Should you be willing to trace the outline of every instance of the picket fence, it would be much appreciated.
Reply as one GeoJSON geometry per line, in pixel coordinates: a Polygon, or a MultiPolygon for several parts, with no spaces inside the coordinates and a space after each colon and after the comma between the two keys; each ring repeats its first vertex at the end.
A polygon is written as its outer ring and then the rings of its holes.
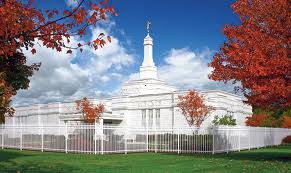
{"type": "Polygon", "coordinates": [[[2,149],[6,148],[27,149],[31,150],[68,152],[97,154],[112,153],[146,152],[164,152],[187,153],[218,153],[243,150],[270,146],[281,145],[282,139],[291,134],[291,129],[258,127],[238,126],[215,126],[208,128],[177,128],[173,129],[157,128],[152,129],[136,128],[132,128],[117,126],[100,126],[96,124],[94,125],[85,125],[29,126],[18,126],[0,125],[0,145],[2,149]]]}

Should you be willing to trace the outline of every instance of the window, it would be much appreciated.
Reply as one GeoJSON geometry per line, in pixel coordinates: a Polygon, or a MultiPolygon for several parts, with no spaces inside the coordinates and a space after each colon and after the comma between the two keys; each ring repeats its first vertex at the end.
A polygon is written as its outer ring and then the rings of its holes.
{"type": "Polygon", "coordinates": [[[151,128],[153,125],[153,109],[149,109],[149,127],[151,128]]]}
{"type": "Polygon", "coordinates": [[[230,111],[227,111],[227,115],[229,115],[233,117],[234,116],[234,112],[230,111]]]}
{"type": "Polygon", "coordinates": [[[156,115],[155,119],[156,121],[155,120],[156,124],[156,128],[157,126],[159,129],[160,125],[160,109],[156,109],[156,113],[155,117],[156,115]]]}
{"type": "Polygon", "coordinates": [[[146,110],[141,110],[142,116],[142,127],[146,127],[146,110]]]}

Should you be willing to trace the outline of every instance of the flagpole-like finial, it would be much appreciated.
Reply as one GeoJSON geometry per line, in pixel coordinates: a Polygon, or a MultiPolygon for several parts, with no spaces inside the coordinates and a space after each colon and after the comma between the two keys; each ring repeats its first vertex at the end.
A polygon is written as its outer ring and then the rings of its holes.
{"type": "Polygon", "coordinates": [[[147,31],[148,35],[150,32],[150,28],[151,22],[148,20],[147,19],[146,26],[147,31]]]}

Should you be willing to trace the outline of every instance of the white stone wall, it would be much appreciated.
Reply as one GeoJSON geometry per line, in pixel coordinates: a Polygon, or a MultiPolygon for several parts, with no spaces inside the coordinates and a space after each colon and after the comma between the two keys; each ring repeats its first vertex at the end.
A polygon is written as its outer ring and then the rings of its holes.
{"type": "MultiPolygon", "coordinates": [[[[107,114],[113,115],[109,117],[119,116],[125,118],[122,120],[113,120],[112,123],[117,123],[122,126],[126,126],[136,128],[143,128],[142,123],[142,117],[141,110],[146,110],[147,114],[146,121],[147,125],[149,121],[148,112],[149,109],[153,109],[153,129],[156,124],[155,119],[156,115],[155,113],[158,108],[160,111],[160,128],[185,127],[189,126],[177,105],[179,101],[178,96],[186,94],[186,91],[180,91],[180,92],[153,94],[130,96],[126,96],[114,97],[110,100],[91,100],[96,104],[101,102],[106,105],[107,114]]],[[[66,103],[58,103],[40,104],[23,107],[17,107],[15,117],[6,117],[6,123],[16,125],[20,124],[35,125],[63,125],[64,123],[63,118],[67,116],[70,117],[75,116],[76,112],[77,112],[75,102],[70,102],[66,103]]],[[[203,122],[202,126],[208,126],[212,124],[212,121],[215,115],[222,116],[233,111],[234,118],[236,119],[237,125],[245,125],[245,118],[252,114],[251,107],[243,103],[241,97],[221,91],[206,91],[201,93],[204,97],[207,104],[213,106],[215,109],[207,119],[203,122]]]]}

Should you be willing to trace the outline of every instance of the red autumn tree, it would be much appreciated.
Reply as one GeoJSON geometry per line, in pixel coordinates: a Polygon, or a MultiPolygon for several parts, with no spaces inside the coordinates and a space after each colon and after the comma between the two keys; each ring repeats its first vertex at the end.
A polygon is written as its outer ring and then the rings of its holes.
{"type": "Polygon", "coordinates": [[[59,52],[63,50],[71,54],[73,49],[79,49],[82,53],[84,45],[97,49],[104,46],[107,41],[111,43],[111,38],[102,33],[91,42],[84,43],[80,42],[75,45],[70,43],[71,38],[75,36],[79,37],[83,37],[91,26],[95,26],[98,21],[105,20],[111,15],[116,16],[117,14],[112,6],[106,2],[108,0],[78,0],[77,6],[73,8],[68,7],[68,8],[61,11],[57,9],[37,9],[33,6],[34,2],[33,0],[24,1],[20,0],[0,0],[0,85],[0,123],[4,122],[4,115],[7,113],[11,115],[13,114],[13,109],[9,105],[11,101],[11,97],[16,94],[18,89],[27,89],[29,86],[29,81],[28,77],[32,76],[34,70],[38,70],[40,64],[34,64],[30,66],[26,65],[26,58],[22,53],[22,49],[30,50],[34,55],[37,51],[35,45],[43,46],[47,48],[55,50],[59,52]]]}
{"type": "Polygon", "coordinates": [[[193,126],[194,125],[199,128],[204,120],[209,116],[209,114],[213,109],[213,107],[205,105],[204,101],[204,97],[200,95],[197,91],[193,90],[191,90],[184,96],[179,96],[179,102],[177,105],[181,110],[189,125],[189,126],[193,126]]]}
{"type": "MultiPolygon", "coordinates": [[[[80,49],[82,52],[82,43],[77,43],[77,45],[69,45],[72,36],[77,36],[81,37],[85,35],[90,26],[95,26],[99,20],[105,20],[109,14],[117,15],[113,7],[107,4],[107,0],[103,0],[100,2],[97,0],[80,0],[76,7],[72,9],[70,8],[60,11],[56,9],[51,10],[47,9],[44,13],[40,10],[33,7],[33,0],[29,0],[25,3],[19,0],[0,0],[0,56],[7,58],[12,55],[17,51],[21,51],[23,48],[30,49],[33,54],[37,52],[33,45],[37,44],[58,51],[62,51],[62,49],[67,48],[67,53],[71,53],[73,49],[80,49]]],[[[94,40],[92,44],[88,41],[87,45],[94,47],[96,49],[103,46],[106,42],[104,38],[104,33],[100,33],[99,37],[94,40]]],[[[108,37],[107,41],[111,41],[110,37],[108,37]]]]}
{"type": "Polygon", "coordinates": [[[245,122],[247,126],[253,126],[258,127],[263,126],[264,121],[270,116],[266,114],[254,114],[251,116],[246,118],[246,122],[245,122]]]}
{"type": "Polygon", "coordinates": [[[83,99],[79,100],[76,101],[76,107],[78,111],[79,109],[82,113],[84,121],[88,123],[93,123],[99,120],[101,116],[105,109],[104,105],[102,104],[101,103],[95,106],[85,97],[83,99]]]}
{"type": "Polygon", "coordinates": [[[289,116],[284,116],[282,117],[283,121],[282,122],[282,126],[280,127],[285,128],[291,128],[291,117],[289,116]]]}
{"type": "Polygon", "coordinates": [[[291,33],[291,13],[290,11],[291,1],[287,0],[237,0],[232,6],[233,12],[240,16],[240,25],[226,25],[223,30],[224,34],[227,38],[227,42],[223,44],[219,52],[215,54],[213,59],[209,66],[215,70],[209,75],[210,79],[218,81],[241,83],[240,87],[234,89],[242,91],[245,96],[248,100],[247,102],[257,107],[280,108],[291,107],[291,66],[290,49],[291,41],[290,37],[291,33]]]}

